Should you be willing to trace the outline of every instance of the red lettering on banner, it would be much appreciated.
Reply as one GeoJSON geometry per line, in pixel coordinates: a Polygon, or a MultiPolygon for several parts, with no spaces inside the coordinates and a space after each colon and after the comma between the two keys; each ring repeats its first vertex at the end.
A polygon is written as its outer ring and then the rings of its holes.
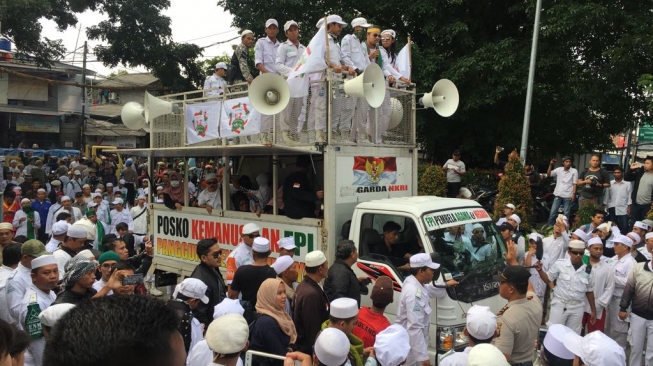
{"type": "Polygon", "coordinates": [[[484,210],[474,210],[473,212],[477,219],[478,218],[487,218],[489,217],[488,213],[484,210]]]}
{"type": "Polygon", "coordinates": [[[199,239],[200,235],[200,233],[198,229],[198,224],[197,226],[196,220],[191,220],[191,225],[192,229],[191,234],[192,239],[197,240],[199,239]]]}
{"type": "Polygon", "coordinates": [[[211,238],[215,237],[214,228],[213,224],[209,221],[205,221],[204,227],[205,229],[204,238],[211,238]]]}

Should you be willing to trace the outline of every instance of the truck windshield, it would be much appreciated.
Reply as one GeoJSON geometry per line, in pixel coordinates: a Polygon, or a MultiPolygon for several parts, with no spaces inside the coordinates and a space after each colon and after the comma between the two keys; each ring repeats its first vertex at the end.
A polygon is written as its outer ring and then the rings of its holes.
{"type": "Polygon", "coordinates": [[[435,252],[439,254],[443,274],[450,273],[459,283],[455,290],[450,289],[449,296],[455,299],[466,302],[476,301],[498,294],[498,284],[492,280],[492,275],[504,266],[503,252],[505,252],[505,244],[499,233],[495,224],[491,221],[482,221],[444,227],[429,231],[428,235],[435,252]]]}

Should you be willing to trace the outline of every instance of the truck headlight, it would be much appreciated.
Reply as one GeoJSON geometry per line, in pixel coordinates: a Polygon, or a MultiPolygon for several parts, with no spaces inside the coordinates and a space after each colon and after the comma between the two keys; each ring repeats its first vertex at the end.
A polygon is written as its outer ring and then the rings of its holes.
{"type": "Polygon", "coordinates": [[[462,325],[460,326],[448,326],[438,327],[437,332],[437,337],[436,342],[437,349],[443,351],[447,351],[465,346],[468,344],[468,340],[463,331],[466,326],[462,325]]]}

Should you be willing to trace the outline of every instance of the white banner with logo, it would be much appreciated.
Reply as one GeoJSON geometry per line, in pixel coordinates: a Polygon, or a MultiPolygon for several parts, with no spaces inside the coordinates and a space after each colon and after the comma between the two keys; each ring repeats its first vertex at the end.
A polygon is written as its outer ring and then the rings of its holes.
{"type": "Polygon", "coordinates": [[[211,101],[211,102],[192,104],[187,104],[185,112],[187,143],[190,145],[218,138],[220,137],[218,128],[220,116],[223,112],[222,101],[211,101]]]}
{"type": "Polygon", "coordinates": [[[248,97],[242,97],[242,98],[226,100],[224,103],[223,114],[220,120],[220,136],[224,138],[244,136],[254,135],[260,133],[261,127],[261,114],[253,109],[248,97]]]}

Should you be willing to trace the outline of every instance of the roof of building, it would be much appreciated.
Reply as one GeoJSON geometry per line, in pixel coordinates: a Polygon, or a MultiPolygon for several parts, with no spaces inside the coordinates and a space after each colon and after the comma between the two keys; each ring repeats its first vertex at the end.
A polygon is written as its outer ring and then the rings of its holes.
{"type": "Polygon", "coordinates": [[[105,121],[91,119],[87,119],[86,128],[84,134],[88,136],[106,136],[115,137],[124,136],[141,137],[146,136],[146,132],[142,129],[138,130],[132,130],[128,128],[122,123],[113,123],[105,121]]]}
{"type": "Polygon", "coordinates": [[[95,116],[109,118],[115,118],[120,116],[121,112],[123,106],[118,104],[99,104],[91,106],[89,111],[91,116],[95,116]]]}
{"type": "MultiPolygon", "coordinates": [[[[107,79],[97,82],[94,86],[101,87],[118,87],[141,86],[147,86],[158,82],[160,80],[153,75],[149,73],[136,73],[130,74],[117,75],[107,79]]],[[[158,87],[153,87],[154,90],[158,87]]]]}

